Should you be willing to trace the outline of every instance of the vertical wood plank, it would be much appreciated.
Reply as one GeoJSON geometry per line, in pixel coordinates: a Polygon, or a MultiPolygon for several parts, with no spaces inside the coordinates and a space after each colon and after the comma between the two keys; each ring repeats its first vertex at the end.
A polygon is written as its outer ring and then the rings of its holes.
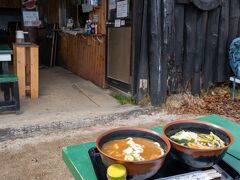
{"type": "Polygon", "coordinates": [[[26,68],[25,72],[26,80],[26,84],[27,86],[30,85],[30,80],[31,82],[30,75],[31,75],[30,72],[31,67],[30,63],[31,65],[30,60],[30,47],[25,47],[25,52],[26,62],[25,60],[26,63],[25,70],[26,68]]]}
{"type": "Polygon", "coordinates": [[[175,34],[174,18],[175,0],[163,0],[162,3],[162,9],[159,11],[163,11],[163,13],[161,13],[162,23],[162,31],[163,41],[161,65],[162,71],[161,83],[160,85],[161,87],[162,85],[160,94],[164,95],[163,97],[159,97],[159,101],[160,100],[158,105],[162,104],[165,100],[167,92],[170,88],[169,87],[170,82],[169,84],[168,74],[174,74],[175,69],[174,64],[174,55],[175,39],[174,32],[175,34]]]}
{"type": "Polygon", "coordinates": [[[17,54],[15,42],[13,45],[13,71],[16,75],[17,73],[17,57],[16,52],[17,54]]]}
{"type": "Polygon", "coordinates": [[[103,36],[103,43],[102,43],[100,48],[98,48],[98,51],[102,52],[100,54],[101,67],[100,71],[100,75],[99,77],[101,81],[99,82],[101,83],[103,88],[104,88],[106,87],[105,78],[106,73],[105,70],[106,59],[105,58],[106,54],[105,50],[106,38],[107,37],[103,36]]]}
{"type": "Polygon", "coordinates": [[[31,98],[33,99],[38,98],[39,94],[39,73],[38,69],[39,65],[39,58],[38,58],[39,56],[38,47],[31,47],[30,50],[30,80],[31,85],[30,86],[31,94],[31,98]]]}
{"type": "Polygon", "coordinates": [[[79,51],[78,56],[78,69],[77,73],[80,77],[81,76],[82,66],[82,61],[83,51],[81,38],[82,37],[78,36],[78,47],[79,51]]]}
{"type": "Polygon", "coordinates": [[[194,61],[195,61],[194,66],[194,74],[192,82],[192,88],[191,90],[193,95],[199,94],[200,92],[201,87],[200,74],[201,68],[204,61],[205,46],[206,30],[207,26],[207,22],[208,12],[206,11],[199,11],[198,14],[197,20],[196,39],[196,55],[194,61]]]}
{"type": "Polygon", "coordinates": [[[102,83],[102,81],[100,77],[104,77],[102,75],[102,70],[103,66],[101,65],[103,65],[102,60],[101,53],[102,55],[102,50],[101,46],[102,48],[102,43],[96,42],[96,46],[95,50],[96,56],[96,65],[95,69],[96,67],[98,77],[97,80],[99,83],[102,83]]]}
{"type": "Polygon", "coordinates": [[[235,38],[236,38],[238,31],[237,33],[238,29],[238,25],[240,16],[240,1],[238,0],[231,0],[230,3],[230,10],[229,14],[230,12],[229,26],[229,30],[228,45],[230,45],[231,41],[235,38]]]}
{"type": "Polygon", "coordinates": [[[228,80],[228,78],[226,68],[227,67],[229,66],[229,63],[227,55],[227,51],[228,47],[227,45],[229,30],[229,8],[230,4],[228,3],[231,1],[223,1],[223,5],[222,5],[220,18],[219,29],[218,49],[217,60],[217,72],[215,75],[215,79],[214,77],[215,82],[222,82],[228,80]]]}
{"type": "Polygon", "coordinates": [[[238,36],[240,36],[240,20],[239,18],[238,30],[238,36]]]}
{"type": "Polygon", "coordinates": [[[175,42],[176,40],[175,47],[175,65],[178,66],[182,66],[183,58],[183,48],[184,30],[184,6],[182,5],[176,5],[175,8],[175,42]]]}
{"type": "Polygon", "coordinates": [[[221,8],[217,8],[212,11],[209,12],[209,16],[207,26],[207,33],[206,40],[205,53],[204,72],[204,78],[203,87],[206,91],[208,89],[210,84],[213,83],[214,78],[213,77],[214,73],[217,73],[217,67],[216,69],[217,59],[217,55],[218,35],[219,20],[220,12],[221,8]]]}
{"type": "Polygon", "coordinates": [[[197,13],[196,9],[192,6],[191,7],[190,5],[185,7],[185,50],[183,68],[183,87],[185,88],[193,77],[194,63],[196,62],[194,62],[196,50],[196,33],[197,17],[197,13]]]}
{"type": "Polygon", "coordinates": [[[88,46],[89,44],[88,49],[89,52],[88,61],[89,64],[88,69],[89,67],[88,71],[89,75],[89,80],[95,82],[95,78],[94,80],[93,75],[95,72],[94,66],[95,62],[95,58],[93,58],[93,45],[94,47],[93,41],[91,37],[88,37],[88,46]]]}
{"type": "Polygon", "coordinates": [[[150,32],[148,37],[149,45],[148,49],[149,59],[149,79],[150,83],[149,86],[150,91],[149,92],[151,99],[152,104],[155,106],[159,105],[160,103],[164,101],[163,97],[165,97],[167,84],[166,80],[167,70],[167,66],[168,56],[167,58],[168,32],[169,18],[167,18],[168,13],[168,5],[167,1],[163,1],[153,0],[155,1],[149,1],[148,7],[152,10],[149,13],[149,30],[150,32]],[[161,12],[164,12],[163,18],[161,12]],[[162,44],[163,41],[163,46],[162,44]]]}
{"type": "Polygon", "coordinates": [[[23,46],[16,46],[15,51],[16,49],[15,55],[16,53],[16,63],[17,61],[16,68],[16,72],[19,79],[18,81],[19,83],[19,95],[21,99],[24,99],[26,95],[26,93],[25,89],[26,83],[25,68],[26,58],[25,47],[23,46]]]}
{"type": "Polygon", "coordinates": [[[175,5],[175,13],[174,17],[175,17],[174,21],[175,29],[175,41],[174,48],[175,46],[174,52],[175,56],[174,60],[174,64],[172,68],[172,75],[169,75],[173,77],[168,79],[170,79],[170,82],[168,82],[169,90],[170,91],[178,91],[178,93],[181,89],[182,79],[182,75],[183,69],[182,71],[183,63],[183,53],[184,47],[183,49],[184,43],[184,6],[182,5],[175,5]]]}

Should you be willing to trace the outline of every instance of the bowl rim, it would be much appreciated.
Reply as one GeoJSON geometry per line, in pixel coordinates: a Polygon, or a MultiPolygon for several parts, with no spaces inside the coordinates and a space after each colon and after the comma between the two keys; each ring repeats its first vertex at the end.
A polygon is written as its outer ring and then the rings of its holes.
{"type": "MultiPolygon", "coordinates": [[[[109,158],[112,159],[119,161],[130,163],[145,163],[154,161],[162,158],[166,156],[169,152],[171,148],[171,144],[166,136],[163,135],[152,130],[144,128],[126,127],[120,127],[118,128],[114,128],[107,131],[106,131],[98,136],[96,142],[96,147],[100,153],[109,158]],[[144,131],[155,135],[162,139],[166,145],[166,149],[163,155],[160,156],[154,159],[149,160],[135,161],[137,160],[131,161],[119,159],[112,157],[107,154],[103,152],[99,146],[100,140],[105,136],[113,132],[117,131],[121,131],[122,130],[133,130],[144,131]]],[[[147,139],[146,137],[145,139],[147,139]]]]}
{"type": "Polygon", "coordinates": [[[233,144],[234,140],[234,138],[231,132],[224,128],[218,125],[208,122],[201,121],[197,120],[193,120],[189,119],[191,120],[175,120],[168,123],[164,125],[162,131],[164,136],[166,136],[169,141],[175,145],[183,147],[189,150],[191,150],[195,152],[202,152],[213,151],[217,151],[226,149],[233,144]],[[170,127],[172,125],[176,124],[180,124],[183,123],[189,123],[202,124],[206,125],[211,126],[220,130],[221,130],[226,133],[230,140],[230,142],[227,146],[219,148],[207,149],[198,149],[192,148],[179,144],[175,142],[166,135],[166,129],[170,127]]]}

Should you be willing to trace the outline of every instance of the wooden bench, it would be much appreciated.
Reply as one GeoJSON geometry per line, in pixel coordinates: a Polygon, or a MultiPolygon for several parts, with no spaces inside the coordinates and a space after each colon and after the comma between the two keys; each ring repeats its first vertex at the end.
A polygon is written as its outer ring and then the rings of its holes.
{"type": "MultiPolygon", "coordinates": [[[[0,68],[1,68],[0,70],[1,74],[9,74],[9,62],[11,61],[12,49],[6,44],[1,44],[0,47],[0,68]]],[[[1,88],[4,92],[4,97],[5,101],[9,99],[10,98],[9,93],[9,87],[7,83],[5,83],[1,88]]]]}

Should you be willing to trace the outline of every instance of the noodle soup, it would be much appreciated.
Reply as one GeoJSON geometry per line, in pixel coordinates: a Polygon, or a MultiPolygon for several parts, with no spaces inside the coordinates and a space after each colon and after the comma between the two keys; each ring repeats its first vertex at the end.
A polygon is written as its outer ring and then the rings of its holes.
{"type": "Polygon", "coordinates": [[[225,147],[225,145],[224,141],[212,132],[208,133],[210,134],[201,133],[197,133],[190,131],[181,130],[170,137],[173,141],[181,145],[182,145],[195,149],[210,149],[221,148],[225,147]]]}
{"type": "Polygon", "coordinates": [[[104,153],[112,157],[120,160],[133,161],[153,160],[163,155],[164,154],[164,150],[163,149],[158,142],[155,142],[144,138],[134,137],[133,138],[129,137],[130,138],[113,140],[108,142],[103,145],[102,150],[104,153]]]}

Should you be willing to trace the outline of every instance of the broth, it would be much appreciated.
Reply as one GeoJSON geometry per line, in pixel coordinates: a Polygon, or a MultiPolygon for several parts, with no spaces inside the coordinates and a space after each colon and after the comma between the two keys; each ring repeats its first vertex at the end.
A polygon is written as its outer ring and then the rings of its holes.
{"type": "Polygon", "coordinates": [[[120,139],[110,141],[104,144],[101,150],[106,154],[114,158],[121,160],[135,161],[148,160],[156,159],[158,157],[164,154],[164,150],[161,147],[159,143],[143,138],[135,137],[134,138],[120,139]]]}

